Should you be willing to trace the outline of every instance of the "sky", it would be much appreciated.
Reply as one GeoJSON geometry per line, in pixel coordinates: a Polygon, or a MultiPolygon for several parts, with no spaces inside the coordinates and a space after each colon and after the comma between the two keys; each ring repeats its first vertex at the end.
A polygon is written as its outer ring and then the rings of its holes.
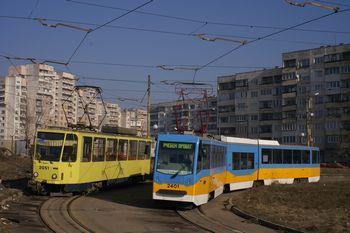
{"type": "MultiPolygon", "coordinates": [[[[172,85],[164,85],[164,80],[192,81],[195,71],[181,68],[189,66],[202,66],[240,44],[229,40],[204,41],[192,34],[207,34],[206,37],[217,37],[241,41],[264,36],[277,31],[276,27],[288,27],[330,13],[332,11],[312,6],[298,7],[289,5],[283,0],[176,0],[154,0],[137,11],[129,14],[89,34],[72,58],[68,66],[52,64],[59,71],[71,71],[79,77],[78,85],[95,85],[101,87],[106,101],[119,103],[122,107],[145,107],[146,101],[140,102],[147,88],[147,75],[151,76],[152,84],[152,103],[179,99],[172,85]],[[160,65],[177,68],[171,71],[156,68],[160,65]],[[122,102],[121,97],[127,99],[122,102]]],[[[79,26],[84,29],[93,29],[127,12],[115,8],[133,9],[147,2],[148,0],[32,0],[1,0],[0,15],[0,55],[27,57],[52,60],[67,61],[86,33],[82,30],[66,27],[46,27],[31,18],[51,19],[44,22],[52,25],[57,24],[52,19],[69,21],[69,25],[79,26]],[[80,3],[100,4],[110,8],[82,4],[80,3]],[[24,18],[10,18],[6,16],[22,17],[24,18]]],[[[297,28],[313,30],[289,30],[269,38],[245,45],[197,72],[194,81],[212,85],[215,91],[217,77],[268,67],[282,66],[281,53],[342,43],[350,43],[350,11],[345,11],[297,28]]],[[[341,10],[350,9],[350,1],[342,0],[330,1],[317,1],[330,6],[339,6],[341,10]]],[[[10,63],[8,60],[0,57],[0,76],[5,76],[10,63]]],[[[11,60],[16,65],[28,63],[24,61],[11,60]]]]}

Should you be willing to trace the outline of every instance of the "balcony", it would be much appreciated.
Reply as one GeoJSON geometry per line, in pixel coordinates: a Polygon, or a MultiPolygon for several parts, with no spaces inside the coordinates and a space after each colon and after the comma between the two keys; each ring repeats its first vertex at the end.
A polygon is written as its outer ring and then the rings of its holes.
{"type": "Polygon", "coordinates": [[[283,113],[285,111],[292,111],[297,109],[297,105],[295,104],[291,104],[293,105],[282,105],[282,109],[283,113]]]}
{"type": "Polygon", "coordinates": [[[298,83],[298,80],[296,79],[291,79],[289,80],[282,80],[282,86],[294,85],[298,83]]]}
{"type": "Polygon", "coordinates": [[[282,98],[295,98],[297,95],[295,91],[293,92],[283,93],[282,96],[282,98]]]}

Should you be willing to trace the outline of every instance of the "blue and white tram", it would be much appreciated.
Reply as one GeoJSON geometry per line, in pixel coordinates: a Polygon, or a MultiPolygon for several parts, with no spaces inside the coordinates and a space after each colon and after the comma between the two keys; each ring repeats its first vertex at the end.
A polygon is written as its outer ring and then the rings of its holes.
{"type": "Polygon", "coordinates": [[[253,186],[254,182],[260,182],[268,185],[274,182],[285,183],[292,183],[297,179],[303,179],[309,182],[314,182],[318,181],[320,176],[319,153],[318,148],[301,146],[286,146],[280,145],[275,141],[245,139],[241,138],[223,137],[220,141],[191,135],[167,134],[159,135],[155,156],[155,162],[153,192],[153,199],[193,203],[198,206],[205,203],[221,194],[224,189],[229,190],[235,190],[249,188],[253,186]]]}

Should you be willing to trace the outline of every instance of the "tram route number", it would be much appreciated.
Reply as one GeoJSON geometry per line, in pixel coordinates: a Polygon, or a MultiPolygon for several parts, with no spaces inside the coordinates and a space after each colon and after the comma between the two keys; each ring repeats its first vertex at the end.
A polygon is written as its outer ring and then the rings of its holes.
{"type": "Polygon", "coordinates": [[[49,170],[49,166],[39,166],[39,169],[42,170],[49,170]]]}
{"type": "Polygon", "coordinates": [[[180,187],[179,184],[167,184],[167,188],[179,188],[180,187]]]}

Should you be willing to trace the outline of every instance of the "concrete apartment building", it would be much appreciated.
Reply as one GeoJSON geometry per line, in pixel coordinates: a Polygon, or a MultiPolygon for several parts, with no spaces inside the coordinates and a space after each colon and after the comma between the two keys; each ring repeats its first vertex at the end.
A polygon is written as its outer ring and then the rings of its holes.
{"type": "Polygon", "coordinates": [[[51,126],[65,127],[67,123],[62,107],[62,103],[67,100],[66,109],[67,107],[67,117],[71,118],[74,113],[75,106],[73,97],[67,98],[68,94],[74,89],[75,83],[75,79],[74,75],[67,73],[60,73],[55,71],[54,67],[42,64],[29,64],[15,67],[10,67],[8,73],[10,78],[11,77],[18,75],[26,80],[27,95],[26,96],[27,111],[26,113],[27,117],[26,122],[30,132],[35,132],[36,129],[51,126]]]}
{"type": "Polygon", "coordinates": [[[279,127],[282,119],[281,106],[281,95],[280,90],[282,75],[282,68],[274,68],[276,69],[261,70],[243,73],[239,73],[234,75],[218,77],[218,130],[220,134],[240,137],[253,138],[262,138],[269,139],[273,138],[277,140],[281,138],[281,131],[279,127]]]}
{"type": "Polygon", "coordinates": [[[150,120],[151,131],[151,135],[154,135],[154,131],[153,126],[157,124],[159,133],[167,133],[176,132],[176,117],[178,122],[178,127],[184,124],[188,130],[197,130],[201,127],[199,111],[203,110],[202,115],[202,121],[207,123],[207,117],[205,113],[208,109],[209,116],[208,123],[208,129],[207,133],[212,134],[217,134],[217,117],[216,113],[217,103],[216,97],[208,97],[208,105],[207,105],[199,100],[201,99],[180,101],[163,102],[151,105],[150,120]]]}
{"type": "Polygon", "coordinates": [[[56,72],[52,66],[41,64],[29,64],[15,67],[11,66],[8,71],[8,76],[3,78],[0,89],[3,97],[0,111],[2,116],[1,119],[5,125],[4,132],[0,139],[5,140],[32,140],[36,129],[51,126],[65,127],[67,123],[62,107],[62,102],[67,101],[66,108],[67,117],[73,119],[76,114],[75,110],[74,97],[67,95],[74,89],[75,83],[75,77],[71,74],[63,72],[62,73],[56,72]]]}
{"type": "Polygon", "coordinates": [[[118,126],[122,125],[121,124],[121,110],[118,104],[114,103],[105,103],[105,109],[103,106],[102,102],[98,102],[97,105],[98,105],[98,109],[97,113],[98,113],[97,119],[98,117],[98,122],[100,122],[102,121],[101,125],[118,126]]]}
{"type": "Polygon", "coordinates": [[[309,144],[319,146],[324,157],[325,161],[345,161],[349,158],[343,157],[350,151],[350,45],[346,44],[292,52],[282,54],[283,68],[278,68],[242,73],[229,76],[218,77],[218,98],[219,130],[221,134],[241,137],[275,139],[284,144],[309,144]]]}
{"type": "Polygon", "coordinates": [[[9,76],[7,77],[0,77],[0,140],[20,140],[24,139],[24,135],[29,132],[26,127],[27,113],[27,106],[26,102],[27,90],[26,80],[20,76],[9,76]]]}
{"type": "Polygon", "coordinates": [[[139,133],[139,134],[144,136],[147,135],[147,111],[143,109],[124,109],[121,113],[121,126],[127,128],[136,128],[139,133]]]}

